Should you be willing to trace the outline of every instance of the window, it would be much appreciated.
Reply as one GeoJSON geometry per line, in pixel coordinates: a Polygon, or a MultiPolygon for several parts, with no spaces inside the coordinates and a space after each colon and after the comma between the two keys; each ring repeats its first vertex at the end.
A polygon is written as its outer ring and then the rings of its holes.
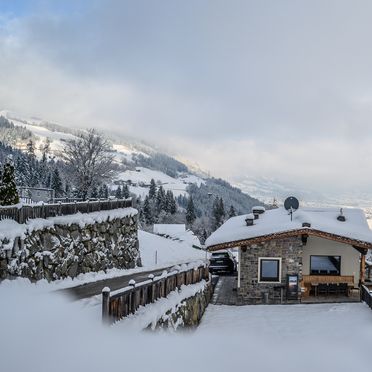
{"type": "Polygon", "coordinates": [[[340,275],[341,261],[341,256],[310,256],[310,275],[340,275]]]}
{"type": "Polygon", "coordinates": [[[279,258],[259,258],[259,282],[272,282],[276,283],[281,281],[281,259],[279,258]]]}

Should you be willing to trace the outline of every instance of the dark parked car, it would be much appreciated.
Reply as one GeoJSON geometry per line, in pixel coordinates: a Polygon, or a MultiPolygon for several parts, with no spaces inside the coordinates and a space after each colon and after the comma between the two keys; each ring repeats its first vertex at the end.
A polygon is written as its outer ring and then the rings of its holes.
{"type": "Polygon", "coordinates": [[[236,262],[234,257],[231,252],[227,251],[223,251],[219,252],[215,252],[211,254],[210,260],[209,270],[212,274],[215,273],[229,273],[233,274],[236,270],[236,262]]]}

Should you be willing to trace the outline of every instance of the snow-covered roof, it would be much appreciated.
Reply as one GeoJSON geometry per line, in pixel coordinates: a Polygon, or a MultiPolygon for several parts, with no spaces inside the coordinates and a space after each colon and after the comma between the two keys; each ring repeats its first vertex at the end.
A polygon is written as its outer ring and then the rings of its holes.
{"type": "Polygon", "coordinates": [[[236,216],[231,218],[227,221],[208,238],[205,244],[209,249],[219,249],[234,246],[234,243],[241,243],[255,239],[272,237],[273,239],[284,233],[306,233],[319,236],[328,235],[334,237],[339,237],[357,246],[372,249],[372,232],[369,228],[364,212],[360,209],[347,208],[343,208],[343,214],[346,219],[345,223],[336,219],[340,214],[340,209],[336,208],[301,208],[294,212],[292,222],[290,216],[284,208],[276,208],[278,209],[269,210],[259,216],[252,226],[247,226],[245,221],[247,215],[236,216]],[[310,227],[304,227],[303,223],[310,224],[310,227]]]}
{"type": "Polygon", "coordinates": [[[171,237],[171,238],[186,242],[195,247],[202,247],[199,238],[190,230],[186,230],[185,224],[154,224],[154,229],[153,227],[154,234],[163,235],[171,237]]]}
{"type": "Polygon", "coordinates": [[[186,230],[186,225],[184,224],[154,224],[153,229],[154,233],[157,234],[167,235],[172,236],[172,234],[177,234],[184,233],[186,230]]]}

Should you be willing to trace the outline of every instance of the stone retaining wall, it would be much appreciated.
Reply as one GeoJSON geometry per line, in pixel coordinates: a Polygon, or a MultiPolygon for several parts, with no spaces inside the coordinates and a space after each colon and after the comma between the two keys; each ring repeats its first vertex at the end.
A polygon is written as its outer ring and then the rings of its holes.
{"type": "Polygon", "coordinates": [[[117,215],[113,219],[108,218],[104,221],[81,224],[76,223],[68,224],[55,224],[50,227],[30,231],[26,229],[22,236],[14,238],[10,243],[8,238],[0,239],[0,279],[8,279],[20,276],[35,280],[45,279],[49,281],[69,277],[75,277],[81,273],[95,272],[115,268],[133,268],[141,265],[138,242],[137,225],[137,217],[133,215],[121,217],[117,215]]]}
{"type": "Polygon", "coordinates": [[[210,281],[203,291],[199,292],[194,296],[186,299],[183,301],[174,309],[169,310],[157,323],[155,327],[150,325],[149,328],[153,329],[168,328],[174,329],[183,328],[192,328],[198,326],[207,307],[209,303],[212,296],[213,288],[210,281]]]}

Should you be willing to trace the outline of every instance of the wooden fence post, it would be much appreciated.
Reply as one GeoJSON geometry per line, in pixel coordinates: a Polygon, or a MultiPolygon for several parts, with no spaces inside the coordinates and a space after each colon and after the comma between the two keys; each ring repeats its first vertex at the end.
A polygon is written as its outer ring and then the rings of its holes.
{"type": "Polygon", "coordinates": [[[153,303],[154,301],[155,296],[154,283],[153,284],[154,280],[154,276],[153,274],[149,274],[148,277],[152,282],[151,286],[150,289],[151,287],[150,298],[150,303],[153,303]]]}
{"type": "Polygon", "coordinates": [[[108,287],[106,287],[102,289],[102,321],[104,324],[109,325],[110,323],[110,316],[109,312],[110,304],[110,288],[108,287]]]}

